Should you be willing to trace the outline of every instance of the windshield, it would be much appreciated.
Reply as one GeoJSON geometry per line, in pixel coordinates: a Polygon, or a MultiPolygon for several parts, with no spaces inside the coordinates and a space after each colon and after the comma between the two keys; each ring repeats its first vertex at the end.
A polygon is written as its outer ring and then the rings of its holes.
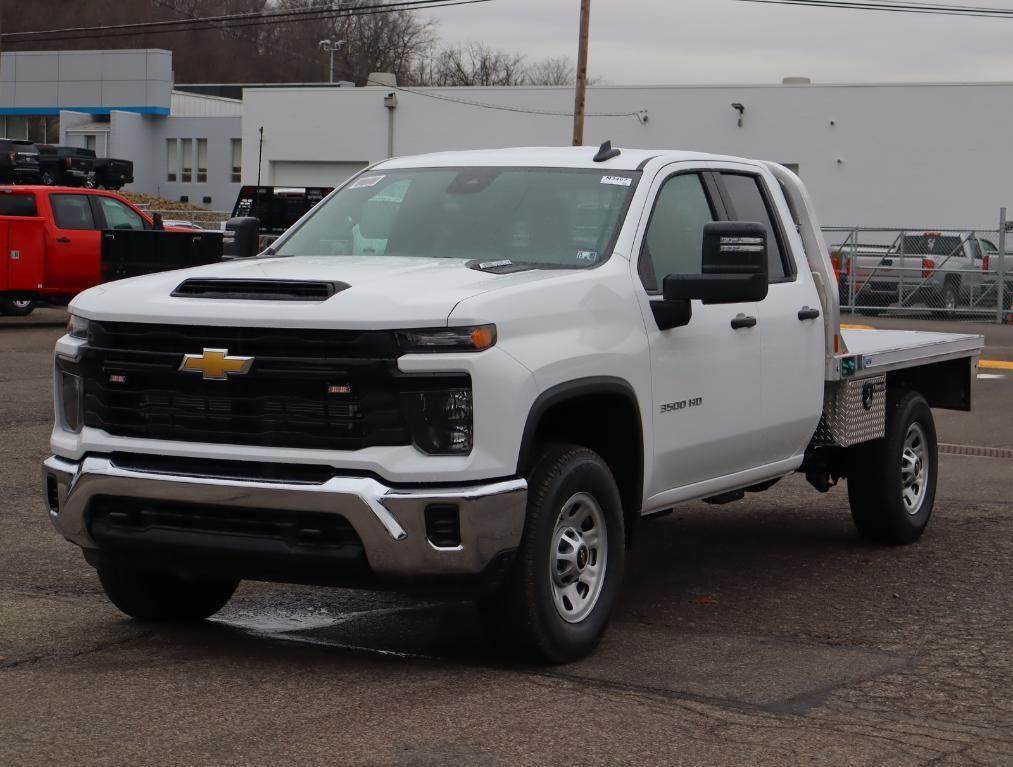
{"type": "Polygon", "coordinates": [[[279,246],[276,255],[395,256],[475,259],[574,268],[591,267],[605,259],[619,220],[633,190],[638,172],[619,173],[580,169],[475,167],[401,170],[363,174],[315,209],[312,215],[279,246]]]}

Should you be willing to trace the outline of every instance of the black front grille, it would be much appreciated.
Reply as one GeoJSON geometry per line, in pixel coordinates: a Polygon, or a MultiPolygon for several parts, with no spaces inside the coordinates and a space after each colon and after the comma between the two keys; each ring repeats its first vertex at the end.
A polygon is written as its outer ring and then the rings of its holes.
{"type": "Polygon", "coordinates": [[[467,376],[409,377],[398,372],[396,346],[391,334],[342,332],[316,331],[168,326],[92,323],[79,366],[84,382],[83,410],[84,424],[118,436],[178,441],[334,450],[356,450],[374,446],[409,445],[413,442],[403,410],[406,392],[427,391],[471,385],[467,376]],[[254,357],[248,373],[208,381],[200,371],[180,370],[185,354],[200,355],[204,349],[224,349],[230,357],[254,357]]]}
{"type": "Polygon", "coordinates": [[[252,279],[188,279],[183,282],[173,291],[172,296],[193,298],[291,301],[324,301],[337,293],[350,287],[347,283],[332,281],[315,281],[252,279]]]}

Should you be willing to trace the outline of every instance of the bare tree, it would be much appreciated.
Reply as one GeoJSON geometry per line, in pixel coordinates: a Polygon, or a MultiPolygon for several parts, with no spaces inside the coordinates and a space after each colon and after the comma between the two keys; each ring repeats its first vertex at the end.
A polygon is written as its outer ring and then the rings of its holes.
{"type": "Polygon", "coordinates": [[[558,86],[566,86],[574,84],[576,76],[575,66],[569,57],[560,56],[545,59],[528,66],[527,71],[526,82],[531,85],[558,86]]]}
{"type": "Polygon", "coordinates": [[[432,55],[426,71],[426,62],[422,61],[423,69],[415,69],[413,80],[415,84],[442,86],[508,86],[524,84],[526,77],[523,55],[492,49],[482,43],[470,42],[464,45],[444,48],[432,55]]]}

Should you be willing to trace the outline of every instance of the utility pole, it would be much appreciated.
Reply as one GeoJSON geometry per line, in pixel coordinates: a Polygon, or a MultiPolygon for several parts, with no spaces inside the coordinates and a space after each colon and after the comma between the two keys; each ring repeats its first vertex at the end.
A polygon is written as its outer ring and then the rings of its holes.
{"type": "Polygon", "coordinates": [[[576,80],[576,88],[574,113],[573,139],[571,143],[575,146],[581,146],[583,142],[587,78],[587,67],[589,32],[590,0],[581,0],[579,41],[576,80]]]}
{"type": "Polygon", "coordinates": [[[262,159],[262,155],[264,131],[264,126],[259,126],[259,137],[258,160],[257,186],[260,186],[261,179],[262,159]]]}

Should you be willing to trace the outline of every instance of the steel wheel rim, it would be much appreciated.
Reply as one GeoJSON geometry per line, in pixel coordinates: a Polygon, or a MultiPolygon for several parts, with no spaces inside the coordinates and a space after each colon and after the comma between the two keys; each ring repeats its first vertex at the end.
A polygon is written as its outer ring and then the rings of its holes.
{"type": "Polygon", "coordinates": [[[595,498],[587,493],[581,492],[573,495],[564,503],[557,518],[552,537],[549,561],[550,588],[557,613],[567,623],[579,623],[592,612],[600,596],[605,579],[607,564],[607,532],[604,513],[595,498]]]}
{"type": "Polygon", "coordinates": [[[32,303],[31,300],[26,300],[17,299],[10,301],[14,306],[19,309],[24,309],[28,307],[32,303]]]}
{"type": "Polygon", "coordinates": [[[910,424],[905,435],[901,459],[901,488],[902,500],[908,514],[913,516],[919,513],[925,498],[931,474],[926,433],[922,425],[917,422],[910,424]]]}
{"type": "Polygon", "coordinates": [[[945,295],[944,300],[945,304],[945,308],[950,311],[955,310],[957,302],[955,294],[952,290],[948,290],[945,295]]]}

